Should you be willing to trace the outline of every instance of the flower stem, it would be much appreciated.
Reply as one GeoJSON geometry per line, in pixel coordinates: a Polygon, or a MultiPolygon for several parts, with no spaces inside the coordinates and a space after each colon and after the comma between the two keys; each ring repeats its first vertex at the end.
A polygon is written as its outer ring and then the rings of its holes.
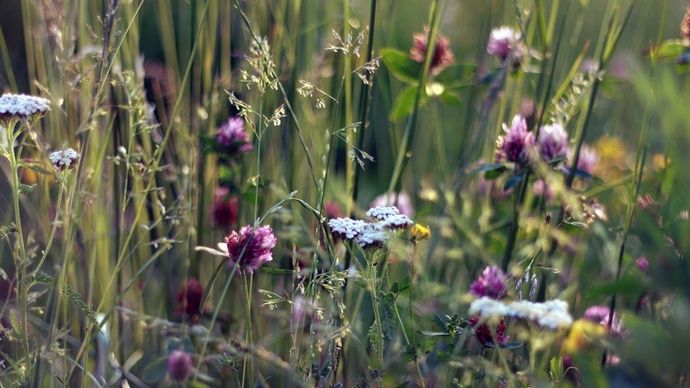
{"type": "Polygon", "coordinates": [[[19,316],[19,320],[22,331],[22,343],[27,361],[27,376],[31,374],[32,364],[30,354],[30,348],[28,334],[28,290],[25,277],[26,267],[26,255],[23,230],[22,227],[20,203],[20,182],[18,172],[20,161],[20,153],[15,148],[15,142],[19,137],[20,131],[16,121],[7,125],[9,147],[8,152],[10,167],[12,171],[11,181],[13,206],[17,240],[15,259],[15,264],[17,287],[17,296],[19,316]]]}
{"type": "Polygon", "coordinates": [[[372,307],[374,315],[378,338],[376,342],[376,349],[378,356],[381,370],[383,370],[384,364],[384,341],[382,327],[382,323],[380,313],[379,304],[378,289],[377,270],[376,266],[371,263],[367,263],[370,270],[370,284],[372,299],[372,307]]]}

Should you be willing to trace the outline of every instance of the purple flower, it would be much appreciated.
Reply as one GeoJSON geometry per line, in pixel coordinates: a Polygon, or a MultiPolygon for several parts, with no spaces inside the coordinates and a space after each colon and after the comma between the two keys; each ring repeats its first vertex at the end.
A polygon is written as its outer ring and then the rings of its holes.
{"type": "Polygon", "coordinates": [[[690,40],[690,6],[688,6],[681,22],[680,29],[680,34],[682,39],[686,40],[690,40]]]}
{"type": "Polygon", "coordinates": [[[203,309],[201,305],[203,299],[204,289],[197,279],[192,277],[188,279],[185,285],[183,285],[177,295],[178,307],[177,305],[176,313],[190,319],[191,322],[196,323],[203,312],[203,309]]]}
{"type": "Polygon", "coordinates": [[[215,189],[214,198],[211,210],[211,219],[214,226],[220,228],[229,228],[235,225],[237,221],[239,208],[239,201],[237,196],[231,196],[228,188],[222,186],[215,189]]]}
{"type": "Polygon", "coordinates": [[[510,59],[514,64],[519,62],[525,55],[527,51],[522,40],[521,32],[516,31],[510,27],[504,26],[492,30],[487,46],[487,53],[498,58],[501,62],[505,62],[510,59]]]}
{"type": "Polygon", "coordinates": [[[396,193],[389,192],[380,195],[373,200],[370,205],[370,208],[393,206],[397,207],[399,213],[405,215],[409,217],[413,217],[415,210],[412,204],[411,198],[407,193],[403,192],[396,193]]]}
{"type": "Polygon", "coordinates": [[[296,295],[292,301],[292,313],[291,313],[293,325],[297,328],[303,328],[305,329],[309,327],[309,323],[314,320],[319,318],[318,308],[316,304],[312,302],[312,300],[301,295],[296,295]]]}
{"type": "Polygon", "coordinates": [[[480,317],[476,315],[469,318],[469,323],[473,330],[474,335],[481,344],[486,347],[491,347],[495,342],[499,345],[503,345],[507,343],[510,337],[506,335],[506,327],[504,319],[500,320],[493,330],[487,323],[480,324],[480,317]]]}
{"type": "Polygon", "coordinates": [[[568,135],[567,133],[561,124],[556,123],[554,124],[546,125],[541,128],[539,132],[538,143],[540,154],[544,161],[550,161],[560,157],[565,158],[568,151],[568,135]]]}
{"type": "Polygon", "coordinates": [[[238,117],[230,117],[229,120],[218,128],[217,140],[220,145],[227,148],[232,153],[237,155],[249,152],[253,150],[253,146],[245,129],[243,119],[238,117]]]}
{"type": "Polygon", "coordinates": [[[168,373],[173,380],[178,381],[183,381],[187,380],[192,373],[193,369],[193,362],[191,357],[188,353],[178,350],[171,353],[168,357],[167,363],[167,367],[168,373]]]}
{"type": "Polygon", "coordinates": [[[231,267],[237,264],[242,271],[255,272],[263,263],[272,261],[272,251],[277,242],[270,226],[262,226],[254,229],[250,226],[244,226],[239,232],[233,231],[230,235],[225,238],[225,243],[218,244],[220,250],[227,254],[230,260],[229,266],[231,267]]]}
{"type": "MultiPolygon", "coordinates": [[[[587,145],[583,145],[581,149],[577,165],[577,169],[581,171],[585,172],[590,175],[593,175],[596,166],[598,161],[598,156],[595,149],[592,147],[587,145]]],[[[569,157],[570,158],[574,157],[574,151],[572,151],[569,157]]]]}
{"type": "MultiPolygon", "coordinates": [[[[450,47],[449,39],[445,36],[439,33],[436,38],[435,47],[431,60],[429,72],[433,75],[437,75],[454,62],[454,55],[450,47]]],[[[410,55],[411,59],[419,63],[424,63],[426,53],[428,44],[428,38],[429,30],[426,26],[424,33],[417,33],[413,34],[413,45],[410,50],[410,55]]]]}
{"type": "Polygon", "coordinates": [[[533,191],[535,195],[539,196],[543,196],[547,199],[551,199],[553,197],[554,193],[553,189],[542,179],[539,179],[534,182],[533,191]]]}
{"type": "Polygon", "coordinates": [[[506,276],[500,268],[496,266],[487,266],[482,272],[482,274],[470,285],[470,293],[478,297],[484,297],[484,296],[495,299],[500,299],[505,295],[506,289],[506,276]]]}
{"type": "Polygon", "coordinates": [[[645,256],[641,256],[636,259],[635,263],[637,268],[641,271],[645,273],[649,271],[649,262],[648,260],[645,256]]]}
{"type": "MultiPolygon", "coordinates": [[[[597,305],[589,307],[585,312],[583,317],[586,319],[598,323],[608,328],[609,319],[610,311],[609,307],[604,305],[597,305]]],[[[612,335],[618,336],[622,336],[624,333],[624,329],[622,323],[618,318],[614,311],[610,327],[610,331],[612,335]]]]}
{"type": "Polygon", "coordinates": [[[504,130],[505,134],[501,136],[497,139],[497,145],[496,158],[498,162],[512,162],[525,167],[529,162],[529,148],[535,145],[534,134],[528,131],[526,120],[521,115],[515,115],[509,128],[504,125],[504,130]]]}

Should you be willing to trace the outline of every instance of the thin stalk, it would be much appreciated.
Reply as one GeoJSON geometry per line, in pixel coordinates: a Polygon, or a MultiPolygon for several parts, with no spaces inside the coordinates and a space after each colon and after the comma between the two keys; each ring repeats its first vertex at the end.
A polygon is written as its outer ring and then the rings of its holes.
{"type": "Polygon", "coordinates": [[[384,367],[384,340],[382,328],[382,324],[379,307],[378,289],[377,268],[371,262],[366,265],[368,265],[370,272],[369,276],[372,300],[373,310],[378,339],[376,349],[379,360],[381,371],[384,367]]]}
{"type": "MultiPolygon", "coordinates": [[[[634,193],[630,200],[627,219],[618,253],[616,276],[616,282],[620,279],[626,243],[631,229],[635,214],[637,199],[640,191],[646,159],[648,147],[646,144],[645,127],[640,137],[638,150],[641,147],[641,154],[638,152],[637,175],[634,193]]],[[[614,290],[611,300],[607,324],[607,328],[610,332],[613,321],[615,311],[617,299],[617,294],[614,290]]],[[[601,364],[602,368],[606,365],[607,351],[603,350],[601,364]]]]}
{"type": "MultiPolygon", "coordinates": [[[[245,308],[246,330],[246,340],[250,348],[253,346],[253,325],[251,316],[252,312],[251,306],[252,304],[252,294],[253,276],[243,272],[242,275],[243,283],[243,287],[245,295],[245,308]]],[[[245,355],[243,362],[242,375],[242,386],[245,386],[245,378],[248,374],[253,381],[254,371],[253,351],[251,354],[245,355]]]]}
{"type": "Polygon", "coordinates": [[[13,203],[14,221],[16,229],[16,246],[15,265],[17,285],[17,294],[18,310],[20,314],[19,320],[22,330],[21,339],[27,361],[27,375],[31,375],[32,364],[30,354],[30,347],[28,335],[29,330],[28,323],[28,290],[26,287],[25,280],[26,255],[23,230],[22,225],[20,203],[20,186],[21,184],[18,173],[19,163],[21,156],[14,146],[20,134],[19,122],[15,120],[11,120],[6,127],[8,134],[8,154],[11,172],[12,198],[13,203]]]}
{"type": "Polygon", "coordinates": [[[64,191],[64,186],[63,182],[59,179],[59,184],[58,195],[56,203],[56,210],[55,215],[53,219],[51,230],[48,241],[44,249],[38,264],[32,273],[32,278],[39,273],[52,247],[57,229],[61,221],[59,221],[61,213],[60,212],[60,205],[62,202],[64,191]]]}
{"type": "MultiPolygon", "coordinates": [[[[510,226],[508,239],[501,265],[502,271],[507,271],[517,239],[517,234],[519,230],[519,223],[521,208],[523,205],[528,186],[531,171],[527,170],[520,185],[517,197],[514,203],[513,216],[513,220],[510,226]]],[[[535,134],[535,138],[539,138],[539,132],[549,99],[555,73],[555,68],[560,50],[563,34],[566,28],[562,27],[556,41],[552,56],[548,79],[541,104],[541,111],[534,128],[535,134]]],[[[545,60],[542,65],[542,69],[538,83],[537,92],[540,93],[546,79],[545,74],[547,61],[545,60]]],[[[544,36],[543,38],[545,45],[549,45],[550,36],[544,36]]],[[[563,26],[565,19],[565,13],[561,18],[559,25],[563,26]]],[[[539,16],[543,19],[543,14],[539,16]]]]}
{"type": "MultiPolygon", "coordinates": [[[[367,83],[363,83],[360,89],[360,99],[358,119],[360,125],[357,143],[357,149],[363,149],[367,123],[370,93],[370,86],[371,82],[367,83]]],[[[370,15],[368,33],[367,52],[366,61],[369,62],[373,59],[373,48],[375,32],[376,13],[377,5],[377,0],[371,0],[370,7],[370,15]]],[[[348,206],[349,214],[355,206],[356,207],[359,191],[360,169],[355,166],[353,173],[352,182],[351,202],[348,206]]],[[[346,260],[346,264],[349,264],[349,254],[346,260]]]]}
{"type": "MultiPolygon", "coordinates": [[[[275,70],[273,70],[270,75],[271,78],[275,79],[286,107],[295,125],[295,131],[301,146],[303,148],[314,186],[318,190],[319,185],[315,173],[316,169],[310,152],[304,140],[303,133],[300,123],[293,109],[288,96],[275,70]]],[[[235,0],[235,5],[252,37],[255,41],[260,39],[256,34],[247,16],[241,8],[239,0],[235,0]]]]}
{"type": "Polygon", "coordinates": [[[412,114],[408,118],[398,154],[387,192],[390,193],[398,188],[402,174],[409,160],[412,156],[412,148],[421,97],[425,90],[428,75],[434,51],[435,46],[438,33],[439,16],[437,10],[438,0],[432,0],[429,12],[430,25],[429,32],[427,36],[427,47],[424,64],[419,79],[419,83],[416,91],[412,114]]]}
{"type": "MultiPolygon", "coordinates": [[[[358,118],[360,128],[357,135],[357,149],[363,149],[367,125],[370,91],[370,86],[371,82],[363,83],[360,88],[360,96],[358,118]]],[[[350,194],[350,202],[346,204],[346,208],[347,214],[352,214],[353,209],[356,208],[358,199],[360,175],[360,169],[353,161],[348,164],[353,166],[348,172],[348,183],[352,184],[350,194]],[[352,175],[350,178],[350,171],[352,175]]],[[[366,61],[370,62],[373,57],[376,18],[377,0],[371,0],[370,7],[366,61]]],[[[344,267],[347,271],[351,264],[351,254],[348,250],[345,255],[344,263],[344,267]]],[[[343,303],[347,306],[348,293],[347,292],[347,278],[343,286],[343,303]]],[[[347,362],[343,362],[343,374],[345,386],[348,384],[347,362]]],[[[343,345],[344,351],[350,342],[346,338],[343,345]]],[[[349,13],[349,4],[346,4],[347,10],[346,14],[349,13]]],[[[343,357],[345,360],[347,355],[342,351],[343,357]]],[[[345,110],[349,113],[348,105],[345,110]]],[[[345,3],[349,3],[349,0],[345,0],[345,3]]],[[[349,23],[346,18],[345,23],[349,23]]]]}

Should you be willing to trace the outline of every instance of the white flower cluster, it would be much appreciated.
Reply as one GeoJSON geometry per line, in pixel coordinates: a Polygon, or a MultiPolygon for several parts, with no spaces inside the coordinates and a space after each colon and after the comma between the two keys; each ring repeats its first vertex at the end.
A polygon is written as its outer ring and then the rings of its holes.
{"type": "Polygon", "coordinates": [[[336,218],[328,220],[328,224],[332,233],[340,237],[348,240],[352,240],[359,235],[367,224],[366,222],[359,220],[355,220],[348,218],[336,218]]]}
{"type": "Polygon", "coordinates": [[[376,219],[380,221],[383,221],[390,217],[401,214],[399,210],[396,206],[376,206],[368,210],[366,214],[368,217],[376,219]]]}
{"type": "Polygon", "coordinates": [[[519,318],[535,322],[540,326],[554,330],[561,328],[567,328],[572,324],[573,320],[568,311],[568,303],[559,299],[538,303],[526,301],[510,302],[506,303],[486,297],[483,297],[472,302],[469,311],[469,315],[478,315],[483,318],[506,317],[512,317],[519,318]]]}
{"type": "Polygon", "coordinates": [[[408,227],[413,224],[412,220],[408,216],[401,214],[395,215],[387,218],[381,222],[383,227],[389,229],[400,229],[408,227]]]}
{"type": "Polygon", "coordinates": [[[396,206],[377,206],[369,209],[366,214],[369,217],[379,221],[385,229],[398,229],[407,227],[413,224],[412,220],[407,215],[401,214],[396,206]]]}
{"type": "Polygon", "coordinates": [[[44,98],[20,94],[3,94],[0,98],[0,117],[15,117],[26,118],[38,114],[43,114],[50,110],[50,101],[44,98]]]}
{"type": "Polygon", "coordinates": [[[412,220],[407,216],[399,213],[399,210],[394,206],[386,207],[375,207],[368,210],[366,215],[377,222],[368,222],[361,220],[356,220],[349,218],[333,218],[328,221],[328,226],[335,237],[348,240],[354,242],[363,248],[373,247],[382,245],[390,238],[390,234],[388,230],[392,230],[405,228],[413,224],[412,220]]]}
{"type": "Polygon", "coordinates": [[[380,245],[384,244],[389,238],[389,236],[384,229],[382,223],[366,223],[359,234],[355,239],[355,242],[359,245],[364,248],[380,245]]]}
{"type": "Polygon", "coordinates": [[[54,168],[60,170],[67,169],[71,168],[74,163],[79,159],[79,155],[73,148],[68,148],[63,150],[52,152],[49,156],[50,161],[54,168]]]}

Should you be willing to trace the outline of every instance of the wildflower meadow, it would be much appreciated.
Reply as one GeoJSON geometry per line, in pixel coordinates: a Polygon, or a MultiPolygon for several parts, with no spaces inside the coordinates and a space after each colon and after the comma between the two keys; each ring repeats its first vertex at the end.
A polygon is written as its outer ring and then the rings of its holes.
{"type": "Polygon", "coordinates": [[[690,386],[690,168],[690,2],[681,0],[2,0],[0,7],[0,387],[645,387],[690,386]]]}

